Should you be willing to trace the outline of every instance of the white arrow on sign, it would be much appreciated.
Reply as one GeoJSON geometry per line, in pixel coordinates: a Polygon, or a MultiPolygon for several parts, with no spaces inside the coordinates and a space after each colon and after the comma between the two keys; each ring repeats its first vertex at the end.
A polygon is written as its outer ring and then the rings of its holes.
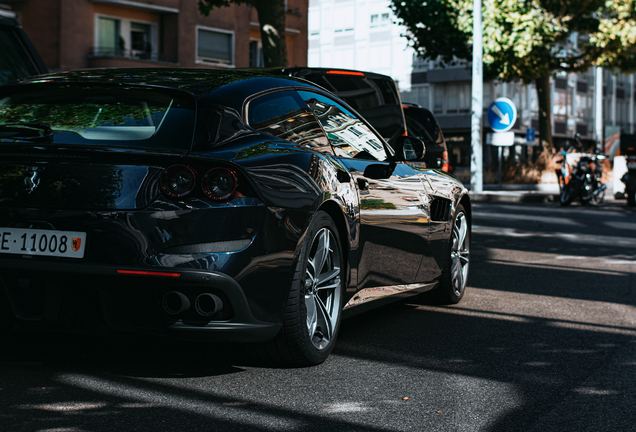
{"type": "Polygon", "coordinates": [[[493,111],[500,119],[501,124],[505,125],[509,125],[510,123],[510,119],[508,113],[504,114],[501,111],[495,103],[492,108],[493,111]]]}

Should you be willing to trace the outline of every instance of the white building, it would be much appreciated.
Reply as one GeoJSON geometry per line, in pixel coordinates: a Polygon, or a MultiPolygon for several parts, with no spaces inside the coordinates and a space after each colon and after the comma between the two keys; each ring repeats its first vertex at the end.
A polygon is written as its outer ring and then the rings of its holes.
{"type": "Polygon", "coordinates": [[[308,15],[308,67],[319,67],[355,69],[390,75],[397,82],[401,91],[409,91],[413,55],[414,51],[409,47],[406,39],[401,36],[405,31],[405,27],[394,24],[395,17],[390,8],[390,0],[310,0],[308,15]]]}

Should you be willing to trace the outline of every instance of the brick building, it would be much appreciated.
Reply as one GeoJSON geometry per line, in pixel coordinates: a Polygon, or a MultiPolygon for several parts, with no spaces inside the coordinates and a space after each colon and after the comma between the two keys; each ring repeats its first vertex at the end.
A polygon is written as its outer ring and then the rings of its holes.
{"type": "MultiPolygon", "coordinates": [[[[1,4],[8,5],[32,40],[49,69],[53,71],[105,67],[146,67],[161,66],[230,68],[237,67],[262,67],[261,35],[256,10],[245,5],[214,9],[208,17],[201,16],[195,0],[0,0],[1,4]]],[[[286,0],[286,35],[288,47],[289,66],[307,66],[307,20],[308,0],[286,0]]]]}

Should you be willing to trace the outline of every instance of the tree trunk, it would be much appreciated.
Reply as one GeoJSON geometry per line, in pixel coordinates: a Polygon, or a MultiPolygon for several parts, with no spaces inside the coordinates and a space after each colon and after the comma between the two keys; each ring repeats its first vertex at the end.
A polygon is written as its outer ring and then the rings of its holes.
{"type": "Polygon", "coordinates": [[[535,83],[538,97],[539,113],[539,132],[540,142],[543,149],[545,161],[551,156],[554,150],[552,138],[552,115],[550,79],[550,74],[542,77],[536,78],[535,83]]]}
{"type": "Polygon", "coordinates": [[[286,38],[285,29],[285,19],[284,0],[259,0],[250,2],[257,11],[260,27],[265,67],[288,67],[286,38]]]}

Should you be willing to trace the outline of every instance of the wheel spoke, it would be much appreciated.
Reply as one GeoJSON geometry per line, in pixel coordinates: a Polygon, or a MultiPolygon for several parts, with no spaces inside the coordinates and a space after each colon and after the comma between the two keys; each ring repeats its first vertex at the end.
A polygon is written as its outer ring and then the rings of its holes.
{"type": "Polygon", "coordinates": [[[329,252],[329,239],[328,232],[325,228],[319,232],[319,233],[316,239],[317,242],[315,254],[313,258],[312,266],[314,269],[314,274],[318,276],[321,272],[327,260],[329,252]]]}
{"type": "Polygon", "coordinates": [[[315,296],[312,294],[305,296],[305,303],[307,311],[307,326],[310,337],[311,335],[312,337],[315,332],[318,324],[318,320],[316,306],[315,296]]]}
{"type": "Polygon", "coordinates": [[[340,286],[340,282],[338,281],[333,283],[317,287],[316,288],[316,292],[320,292],[324,293],[330,290],[332,290],[336,289],[340,286]]]}
{"type": "Polygon", "coordinates": [[[322,300],[319,296],[315,296],[317,313],[317,321],[322,333],[324,342],[328,342],[330,340],[333,330],[332,318],[326,306],[322,300]]]}
{"type": "Polygon", "coordinates": [[[469,261],[470,253],[468,250],[463,250],[458,252],[458,258],[462,264],[462,266],[466,265],[469,261]]]}
{"type": "Polygon", "coordinates": [[[340,268],[337,267],[330,271],[327,271],[319,275],[316,282],[317,289],[325,289],[322,285],[326,282],[327,282],[338,276],[340,272],[340,268]]]}
{"type": "Polygon", "coordinates": [[[451,273],[452,272],[453,287],[456,291],[460,291],[463,287],[463,270],[459,259],[454,259],[453,261],[451,273]]]}
{"type": "Polygon", "coordinates": [[[458,218],[459,225],[457,233],[458,234],[457,239],[458,239],[457,248],[459,250],[463,249],[467,234],[468,229],[466,219],[464,215],[460,214],[458,218]]]}

